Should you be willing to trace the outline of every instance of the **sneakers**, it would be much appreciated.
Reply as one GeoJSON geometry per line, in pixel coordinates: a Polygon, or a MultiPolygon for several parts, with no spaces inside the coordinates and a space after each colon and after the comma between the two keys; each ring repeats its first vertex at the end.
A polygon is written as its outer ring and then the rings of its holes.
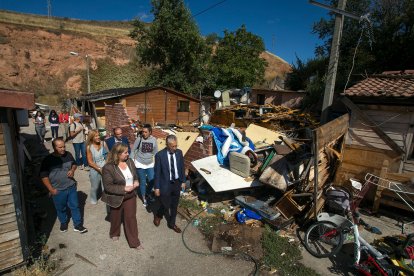
{"type": "Polygon", "coordinates": [[[86,171],[90,171],[90,167],[89,166],[85,166],[84,169],[86,171]]]}
{"type": "Polygon", "coordinates": [[[62,224],[60,226],[60,232],[63,232],[61,233],[67,232],[68,228],[68,224],[66,223],[62,224]]]}
{"type": "Polygon", "coordinates": [[[84,227],[81,225],[77,226],[75,226],[74,229],[75,232],[84,233],[88,232],[88,229],[84,227]]]}
{"type": "Polygon", "coordinates": [[[143,206],[146,207],[147,207],[147,201],[145,199],[143,202],[143,206]]]}

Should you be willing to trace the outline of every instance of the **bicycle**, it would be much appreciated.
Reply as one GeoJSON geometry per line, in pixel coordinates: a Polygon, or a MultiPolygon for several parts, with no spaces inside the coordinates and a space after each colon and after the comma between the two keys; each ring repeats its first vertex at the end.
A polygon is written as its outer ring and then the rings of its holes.
{"type": "MultiPolygon", "coordinates": [[[[414,275],[414,269],[401,266],[394,264],[387,254],[382,253],[372,246],[360,236],[357,223],[355,223],[353,214],[349,212],[346,217],[335,214],[327,213],[320,213],[317,217],[317,221],[310,226],[305,233],[304,242],[305,247],[309,253],[318,258],[329,257],[336,255],[341,248],[347,235],[353,233],[354,239],[354,268],[363,275],[380,275],[384,276],[391,275],[414,275]],[[367,256],[361,262],[361,253],[367,256]]],[[[414,234],[407,236],[406,243],[414,237],[414,234]]]]}

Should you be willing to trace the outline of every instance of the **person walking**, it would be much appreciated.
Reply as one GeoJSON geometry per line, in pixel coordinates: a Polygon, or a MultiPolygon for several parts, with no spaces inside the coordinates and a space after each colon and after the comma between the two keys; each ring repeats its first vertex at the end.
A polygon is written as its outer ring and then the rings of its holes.
{"type": "Polygon", "coordinates": [[[179,202],[180,192],[182,188],[185,188],[185,181],[184,160],[183,155],[181,150],[177,149],[177,137],[174,135],[168,135],[166,138],[166,143],[167,147],[160,151],[155,156],[155,164],[154,168],[155,172],[154,183],[155,195],[159,198],[160,208],[156,210],[153,223],[158,227],[163,215],[165,216],[168,227],[177,233],[181,233],[181,229],[176,224],[177,207],[179,202]]]}
{"type": "Polygon", "coordinates": [[[136,195],[135,190],[139,185],[138,179],[133,161],[129,158],[128,147],[122,143],[118,143],[113,147],[108,156],[107,162],[102,169],[102,176],[104,188],[104,192],[101,199],[110,206],[110,213],[109,217],[111,226],[110,227],[109,235],[112,240],[117,241],[119,240],[121,224],[122,220],[124,223],[124,230],[128,244],[132,248],[139,250],[143,248],[138,237],[138,229],[136,215],[136,195]]]}
{"type": "Polygon", "coordinates": [[[128,148],[128,153],[130,154],[131,152],[130,145],[127,137],[122,135],[124,134],[123,133],[122,128],[118,127],[115,127],[113,130],[113,136],[112,136],[105,140],[105,142],[109,151],[111,151],[114,145],[118,144],[119,143],[125,144],[128,148]]]}
{"type": "Polygon", "coordinates": [[[57,138],[60,136],[58,136],[59,124],[59,118],[55,110],[51,110],[48,119],[50,124],[52,137],[52,141],[57,138]]]}
{"type": "Polygon", "coordinates": [[[74,121],[73,124],[70,124],[70,135],[72,139],[72,143],[74,148],[75,154],[75,158],[77,166],[82,170],[82,169],[89,170],[89,169],[86,157],[85,138],[85,134],[86,128],[80,121],[80,120],[82,116],[80,113],[75,113],[73,117],[74,117],[74,121]]]}
{"type": "Polygon", "coordinates": [[[69,119],[69,114],[66,110],[62,110],[59,114],[59,122],[61,127],[63,127],[62,135],[65,142],[66,141],[67,141],[69,137],[68,129],[69,119]]]}
{"type": "Polygon", "coordinates": [[[152,133],[152,128],[150,124],[145,124],[141,131],[141,135],[138,135],[137,139],[136,139],[132,149],[132,159],[135,165],[139,179],[140,187],[140,192],[144,207],[148,206],[147,205],[147,200],[152,200],[151,191],[153,187],[154,173],[154,156],[158,151],[157,139],[151,135],[152,133]],[[148,188],[147,185],[147,179],[148,181],[148,188]]]}
{"type": "Polygon", "coordinates": [[[84,226],[79,208],[77,190],[77,183],[74,177],[77,166],[73,157],[72,154],[65,149],[65,143],[62,138],[57,138],[52,141],[53,153],[46,156],[41,164],[40,175],[43,185],[48,189],[52,197],[59,221],[60,221],[60,232],[66,232],[68,228],[68,224],[67,205],[71,212],[75,232],[84,233],[88,231],[84,226]]]}
{"type": "Polygon", "coordinates": [[[38,110],[35,115],[34,118],[35,130],[40,143],[41,144],[43,144],[45,141],[45,136],[46,130],[45,123],[46,123],[44,114],[39,110],[38,110]]]}
{"type": "Polygon", "coordinates": [[[91,186],[90,197],[90,203],[95,205],[98,201],[98,195],[100,186],[102,189],[102,176],[101,178],[102,168],[106,163],[105,159],[108,152],[100,138],[98,130],[90,130],[88,135],[87,142],[86,152],[88,164],[91,169],[89,174],[91,186]]]}

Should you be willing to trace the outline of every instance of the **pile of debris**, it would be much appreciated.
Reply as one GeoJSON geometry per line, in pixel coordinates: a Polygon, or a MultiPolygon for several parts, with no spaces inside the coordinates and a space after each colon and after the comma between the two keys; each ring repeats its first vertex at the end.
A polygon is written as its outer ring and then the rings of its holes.
{"type": "Polygon", "coordinates": [[[210,123],[217,126],[229,126],[234,123],[236,127],[247,127],[252,123],[270,129],[277,131],[292,132],[297,132],[302,129],[306,128],[313,129],[317,127],[318,123],[313,116],[307,113],[304,113],[296,109],[292,109],[283,106],[265,105],[250,104],[248,105],[237,105],[217,110],[213,114],[211,118],[210,123]]]}

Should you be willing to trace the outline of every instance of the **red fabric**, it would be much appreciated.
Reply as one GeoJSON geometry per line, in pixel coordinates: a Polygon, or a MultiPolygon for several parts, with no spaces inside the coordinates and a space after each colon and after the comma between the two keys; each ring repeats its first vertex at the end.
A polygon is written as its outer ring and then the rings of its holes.
{"type": "Polygon", "coordinates": [[[67,113],[60,113],[59,116],[59,123],[68,123],[69,121],[69,114],[67,113]]]}

